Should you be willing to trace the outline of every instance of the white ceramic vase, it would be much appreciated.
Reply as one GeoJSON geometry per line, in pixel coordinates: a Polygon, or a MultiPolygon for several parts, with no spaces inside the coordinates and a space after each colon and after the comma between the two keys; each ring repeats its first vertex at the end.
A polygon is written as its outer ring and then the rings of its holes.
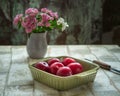
{"type": "Polygon", "coordinates": [[[43,32],[45,33],[31,33],[29,38],[28,39],[27,44],[26,48],[27,46],[27,50],[29,57],[35,59],[44,58],[45,55],[47,51],[47,43],[46,36],[47,32],[43,32]]]}

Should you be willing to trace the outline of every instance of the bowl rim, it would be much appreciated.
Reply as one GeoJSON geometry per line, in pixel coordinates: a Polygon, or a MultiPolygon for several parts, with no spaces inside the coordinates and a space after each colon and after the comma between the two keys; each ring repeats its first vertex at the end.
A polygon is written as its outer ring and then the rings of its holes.
{"type": "MultiPolygon", "coordinates": [[[[84,62],[88,64],[90,64],[94,66],[94,68],[86,71],[84,71],[80,73],[68,76],[66,76],[64,77],[55,75],[42,70],[40,70],[36,68],[33,66],[35,63],[29,64],[30,71],[32,69],[33,69],[39,72],[41,72],[45,74],[49,75],[56,78],[63,79],[71,78],[75,77],[79,78],[77,77],[81,77],[95,73],[96,73],[96,72],[99,68],[99,66],[97,64],[84,60],[76,58],[69,56],[59,56],[55,57],[46,57],[38,60],[41,61],[45,61],[51,58],[62,58],[69,57],[79,61],[84,62]]],[[[37,63],[37,62],[36,61],[36,63],[37,63]]]]}

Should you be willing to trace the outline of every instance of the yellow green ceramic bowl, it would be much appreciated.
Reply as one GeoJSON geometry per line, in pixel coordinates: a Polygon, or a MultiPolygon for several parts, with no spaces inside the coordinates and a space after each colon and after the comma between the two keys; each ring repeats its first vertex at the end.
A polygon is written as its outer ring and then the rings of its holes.
{"type": "MultiPolygon", "coordinates": [[[[62,77],[55,75],[52,74],[38,69],[33,66],[33,64],[29,64],[29,67],[31,71],[33,78],[39,82],[43,83],[44,84],[49,86],[50,87],[54,88],[58,90],[67,90],[72,88],[77,87],[81,85],[89,82],[93,82],[95,78],[97,71],[99,68],[99,66],[93,63],[92,63],[82,60],[74,58],[77,62],[81,63],[83,66],[84,71],[83,72],[78,74],[65,77],[62,77]]],[[[46,61],[51,58],[54,58],[52,57],[48,57],[46,58],[38,60],[41,61],[46,61]]],[[[67,56],[60,56],[56,58],[62,59],[66,57],[69,57],[67,56]]]]}

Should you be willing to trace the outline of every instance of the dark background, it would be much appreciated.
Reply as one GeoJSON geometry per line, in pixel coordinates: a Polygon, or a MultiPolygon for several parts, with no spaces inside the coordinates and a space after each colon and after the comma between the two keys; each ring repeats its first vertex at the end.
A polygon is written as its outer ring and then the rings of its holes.
{"type": "Polygon", "coordinates": [[[116,44],[120,45],[120,0],[0,0],[0,45],[22,45],[26,44],[27,38],[26,34],[23,30],[19,30],[14,26],[13,25],[13,18],[14,18],[16,14],[24,13],[25,10],[30,7],[41,8],[46,7],[54,11],[58,11],[59,16],[63,17],[68,22],[69,26],[69,28],[63,32],[54,31],[48,32],[47,36],[48,44],[55,44],[59,45],[64,44],[116,44]]]}

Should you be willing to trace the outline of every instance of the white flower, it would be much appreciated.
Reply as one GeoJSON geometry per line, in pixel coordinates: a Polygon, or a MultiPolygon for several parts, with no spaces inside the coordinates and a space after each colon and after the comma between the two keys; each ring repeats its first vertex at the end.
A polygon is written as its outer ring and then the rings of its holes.
{"type": "Polygon", "coordinates": [[[57,21],[57,25],[59,25],[63,23],[64,21],[64,19],[60,17],[57,21]]]}
{"type": "Polygon", "coordinates": [[[69,27],[70,26],[66,23],[68,22],[64,22],[63,24],[62,22],[62,31],[63,31],[67,28],[65,27],[69,27]]]}
{"type": "Polygon", "coordinates": [[[57,21],[57,25],[63,24],[62,25],[62,31],[63,31],[67,28],[65,27],[69,27],[69,26],[66,21],[65,23],[63,18],[59,18],[57,21]]]}

